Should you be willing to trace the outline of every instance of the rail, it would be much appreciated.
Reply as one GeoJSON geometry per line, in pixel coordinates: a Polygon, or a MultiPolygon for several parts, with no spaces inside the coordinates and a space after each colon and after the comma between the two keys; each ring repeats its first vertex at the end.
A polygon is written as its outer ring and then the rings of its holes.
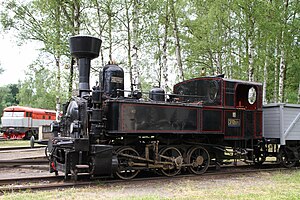
{"type": "MultiPolygon", "coordinates": [[[[90,181],[63,182],[63,176],[52,176],[50,177],[21,178],[23,180],[15,179],[9,181],[8,179],[2,180],[0,178],[0,194],[2,194],[10,192],[31,191],[49,190],[67,188],[78,187],[95,186],[101,184],[109,184],[124,183],[129,182],[125,180],[115,179],[98,179],[90,181]],[[22,181],[27,183],[22,185],[18,184],[19,185],[13,185],[13,182],[21,183],[22,181]],[[40,179],[41,183],[35,185],[31,183],[34,181],[39,181],[40,179]],[[2,183],[8,184],[6,185],[2,183]]],[[[220,175],[233,177],[232,175],[248,174],[254,173],[267,172],[289,170],[296,170],[299,168],[290,168],[290,169],[278,167],[278,164],[276,168],[250,169],[243,167],[242,166],[243,170],[237,169],[236,167],[232,167],[235,171],[228,170],[215,172],[208,172],[199,176],[192,174],[179,175],[172,177],[161,176],[149,177],[144,177],[136,178],[129,181],[131,182],[138,182],[162,180],[167,180],[185,178],[200,178],[204,177],[206,178],[210,177],[213,178],[220,175]]]]}
{"type": "Polygon", "coordinates": [[[15,146],[13,147],[2,147],[0,148],[0,152],[6,151],[17,150],[31,150],[29,149],[35,150],[33,149],[37,150],[43,148],[45,148],[45,146],[39,146],[33,147],[25,146],[21,146],[17,147],[15,146]]]}
{"type": "Polygon", "coordinates": [[[45,165],[49,163],[49,162],[46,158],[44,159],[39,158],[37,159],[32,158],[34,159],[24,159],[8,160],[0,160],[0,167],[16,166],[25,165],[45,165]]]}

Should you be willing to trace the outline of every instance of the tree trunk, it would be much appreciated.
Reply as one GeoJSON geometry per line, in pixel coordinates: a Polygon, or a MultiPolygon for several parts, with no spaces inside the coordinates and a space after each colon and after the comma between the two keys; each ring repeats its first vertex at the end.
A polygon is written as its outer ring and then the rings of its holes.
{"type": "Polygon", "coordinates": [[[213,54],[211,50],[208,51],[209,55],[209,61],[211,68],[211,74],[214,75],[215,75],[214,64],[213,58],[213,54]]]}
{"type": "Polygon", "coordinates": [[[162,86],[161,86],[165,91],[169,91],[170,88],[168,86],[168,74],[167,57],[167,50],[168,38],[169,20],[169,1],[167,0],[166,2],[166,6],[165,11],[166,9],[165,17],[164,32],[163,49],[163,57],[162,74],[162,78],[161,83],[162,81],[162,86]]]}
{"type": "Polygon", "coordinates": [[[284,102],[284,83],[286,71],[286,66],[285,53],[286,55],[285,48],[285,31],[288,18],[288,12],[289,0],[285,0],[284,5],[284,18],[283,25],[284,25],[281,31],[281,39],[280,52],[281,50],[280,57],[279,76],[279,89],[278,94],[279,102],[282,103],[284,102]]]}
{"type": "Polygon", "coordinates": [[[254,30],[255,24],[255,22],[251,12],[251,10],[248,17],[249,28],[247,29],[247,33],[248,51],[248,80],[250,81],[254,81],[254,46],[254,34],[255,28],[254,30]]]}
{"type": "Polygon", "coordinates": [[[281,43],[280,47],[281,51],[280,55],[280,59],[279,76],[279,88],[278,95],[279,101],[280,103],[284,102],[284,86],[285,72],[286,68],[285,57],[285,51],[283,43],[284,43],[284,31],[282,31],[281,40],[282,40],[281,43]]]}
{"type": "MultiPolygon", "coordinates": [[[[54,53],[57,54],[54,56],[56,61],[57,73],[57,87],[56,104],[56,108],[60,107],[61,97],[61,70],[60,66],[61,52],[60,50],[56,50],[58,51],[54,53]]],[[[58,46],[60,46],[61,34],[60,25],[61,27],[61,3],[62,2],[58,1],[56,6],[55,13],[55,17],[57,25],[56,28],[56,44],[58,46]]],[[[58,114],[59,110],[58,109],[56,110],[57,114],[57,121],[58,119],[58,114]]]]}
{"type": "MultiPolygon", "coordinates": [[[[160,88],[164,88],[162,87],[163,83],[163,63],[162,59],[163,59],[161,48],[161,44],[160,39],[158,36],[156,39],[158,51],[159,51],[158,62],[159,66],[159,70],[157,74],[158,76],[157,80],[158,84],[159,89],[160,88]]],[[[159,26],[158,29],[159,31],[159,26]]]]}
{"type": "Polygon", "coordinates": [[[218,52],[216,54],[216,65],[217,71],[216,75],[219,75],[223,73],[222,66],[221,54],[222,53],[218,52]]]}
{"type": "Polygon", "coordinates": [[[298,99],[297,103],[300,104],[300,83],[299,81],[298,92],[298,99]]]}
{"type": "MultiPolygon", "coordinates": [[[[80,30],[80,1],[78,0],[76,0],[72,3],[71,8],[71,13],[72,17],[70,19],[69,23],[71,24],[73,32],[72,31],[72,35],[74,35],[79,34],[80,30]]],[[[75,62],[74,58],[71,58],[70,72],[69,77],[69,86],[68,97],[71,98],[73,91],[74,70],[74,66],[75,62]]],[[[67,15],[67,13],[64,14],[67,15]]]]}
{"type": "Polygon", "coordinates": [[[108,8],[107,7],[108,11],[107,9],[108,15],[108,33],[109,49],[109,60],[112,61],[113,61],[112,52],[112,19],[113,11],[111,7],[111,5],[112,1],[109,1],[108,8]]]}
{"type": "Polygon", "coordinates": [[[138,0],[133,0],[133,11],[132,15],[133,15],[132,23],[133,41],[133,46],[134,54],[132,55],[134,58],[133,70],[133,74],[135,85],[137,90],[141,90],[140,76],[139,65],[138,55],[139,49],[139,40],[138,42],[139,36],[139,9],[138,0]]]}
{"type": "Polygon", "coordinates": [[[130,19],[129,12],[130,6],[129,6],[127,1],[125,1],[126,17],[127,41],[127,55],[129,72],[131,87],[131,92],[133,92],[135,88],[134,86],[135,84],[133,75],[133,71],[131,55],[131,49],[132,51],[131,42],[131,36],[130,19]]]}
{"type": "Polygon", "coordinates": [[[273,99],[274,103],[277,103],[278,99],[278,88],[277,90],[278,86],[278,48],[277,39],[276,42],[275,50],[274,54],[275,58],[274,75],[274,94],[273,99]]]}
{"type": "Polygon", "coordinates": [[[72,85],[73,86],[74,69],[74,64],[76,63],[74,58],[71,58],[70,74],[69,79],[69,98],[71,98],[73,89],[72,85]]]}
{"type": "MultiPolygon", "coordinates": [[[[95,0],[93,1],[94,5],[93,5],[97,11],[97,16],[98,22],[97,20],[98,26],[98,32],[99,38],[102,38],[103,33],[102,16],[103,15],[101,11],[102,8],[101,7],[98,1],[99,0],[95,0]]],[[[100,54],[101,64],[101,66],[104,66],[104,59],[103,50],[102,46],[101,46],[99,54],[100,54]]],[[[111,1],[108,3],[109,5],[108,6],[109,8],[107,8],[106,13],[109,19],[109,9],[110,4],[109,3],[111,2],[111,1]]],[[[99,69],[100,71],[102,70],[100,69],[99,69]]],[[[101,84],[100,82],[99,84],[101,84]]]]}
{"type": "Polygon", "coordinates": [[[182,62],[181,49],[179,34],[179,30],[178,29],[176,13],[175,9],[174,0],[171,0],[171,7],[172,19],[174,27],[173,29],[175,38],[176,56],[178,68],[179,68],[180,79],[183,81],[184,79],[184,74],[182,62]]]}
{"type": "MultiPolygon", "coordinates": [[[[242,46],[240,45],[238,45],[237,66],[238,66],[237,69],[238,71],[234,74],[237,74],[238,77],[240,73],[241,76],[242,72],[242,51],[243,53],[242,48],[242,46]]],[[[242,37],[241,26],[238,26],[238,40],[241,41],[242,41],[242,37]]],[[[243,75],[242,76],[243,78],[243,75]]]]}
{"type": "Polygon", "coordinates": [[[248,63],[249,63],[248,70],[248,80],[250,81],[254,81],[254,65],[253,67],[254,63],[254,47],[252,39],[252,37],[251,35],[248,41],[249,50],[248,53],[248,60],[249,58],[248,63]]]}
{"type": "Polygon", "coordinates": [[[268,65],[268,55],[267,50],[268,42],[266,45],[266,49],[265,53],[266,53],[265,57],[264,70],[263,88],[263,104],[267,104],[267,96],[266,98],[267,89],[268,73],[267,67],[268,65]]]}
{"type": "Polygon", "coordinates": [[[56,97],[60,99],[60,95],[58,94],[61,94],[61,75],[60,60],[60,56],[59,54],[56,58],[57,75],[57,92],[58,90],[57,94],[59,95],[56,97]]]}
{"type": "MultiPolygon", "coordinates": [[[[231,41],[228,47],[227,45],[227,48],[229,48],[229,52],[228,54],[229,58],[227,59],[229,63],[228,64],[227,66],[228,70],[227,72],[229,80],[230,79],[232,79],[233,75],[233,68],[235,64],[234,57],[232,53],[233,51],[233,46],[234,46],[231,41]]],[[[227,40],[231,40],[230,39],[232,36],[232,31],[233,33],[232,29],[231,24],[230,26],[229,24],[228,31],[227,40]]],[[[231,16],[229,15],[228,14],[227,22],[230,24],[231,20],[231,16]]],[[[228,6],[230,7],[232,6],[231,1],[228,1],[228,6]]]]}

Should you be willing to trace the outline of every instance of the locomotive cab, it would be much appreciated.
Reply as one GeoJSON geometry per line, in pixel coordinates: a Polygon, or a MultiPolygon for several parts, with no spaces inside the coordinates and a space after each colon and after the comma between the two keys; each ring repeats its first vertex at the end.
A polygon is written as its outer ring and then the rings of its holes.
{"type": "Polygon", "coordinates": [[[235,103],[236,107],[241,108],[252,110],[254,110],[256,109],[258,104],[257,99],[257,87],[252,85],[248,85],[240,84],[236,86],[236,98],[235,103]]]}
{"type": "Polygon", "coordinates": [[[198,103],[204,105],[221,105],[222,83],[222,79],[218,77],[208,77],[206,78],[199,78],[193,79],[179,83],[174,86],[174,94],[177,94],[181,102],[198,103]]]}

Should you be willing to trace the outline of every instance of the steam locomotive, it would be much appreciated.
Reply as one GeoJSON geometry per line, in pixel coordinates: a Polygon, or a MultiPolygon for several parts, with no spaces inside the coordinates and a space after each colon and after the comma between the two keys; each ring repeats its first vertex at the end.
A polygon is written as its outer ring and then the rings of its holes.
{"type": "MultiPolygon", "coordinates": [[[[240,159],[249,163],[261,164],[267,157],[266,142],[262,135],[262,123],[263,119],[262,104],[262,85],[258,83],[226,79],[222,77],[202,77],[184,81],[176,84],[172,94],[167,94],[161,88],[153,88],[149,93],[149,99],[142,98],[141,92],[131,90],[128,96],[125,96],[124,83],[124,73],[122,68],[112,63],[106,65],[100,73],[99,84],[90,89],[89,77],[91,60],[98,57],[102,40],[88,36],[74,36],[70,38],[71,55],[77,59],[79,70],[79,95],[73,98],[64,106],[62,119],[58,122],[53,122],[51,126],[53,137],[48,144],[50,167],[50,172],[58,173],[60,171],[64,173],[66,179],[72,177],[76,179],[80,174],[87,174],[92,177],[105,176],[116,176],[122,179],[131,179],[137,176],[142,170],[151,171],[168,176],[174,176],[185,170],[195,174],[202,174],[211,166],[217,167],[234,159],[240,159]]],[[[277,152],[279,147],[275,147],[277,152]]]]}

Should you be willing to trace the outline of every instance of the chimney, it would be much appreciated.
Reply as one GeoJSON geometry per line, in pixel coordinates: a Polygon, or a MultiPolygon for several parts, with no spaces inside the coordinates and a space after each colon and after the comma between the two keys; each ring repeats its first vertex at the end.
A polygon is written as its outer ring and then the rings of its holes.
{"type": "Polygon", "coordinates": [[[102,41],[98,38],[93,37],[89,36],[83,36],[77,35],[79,36],[74,36],[70,38],[69,42],[70,46],[70,51],[72,56],[77,59],[77,61],[79,69],[79,96],[82,97],[85,95],[89,94],[90,88],[89,82],[90,74],[91,60],[99,56],[99,53],[102,41]]]}

